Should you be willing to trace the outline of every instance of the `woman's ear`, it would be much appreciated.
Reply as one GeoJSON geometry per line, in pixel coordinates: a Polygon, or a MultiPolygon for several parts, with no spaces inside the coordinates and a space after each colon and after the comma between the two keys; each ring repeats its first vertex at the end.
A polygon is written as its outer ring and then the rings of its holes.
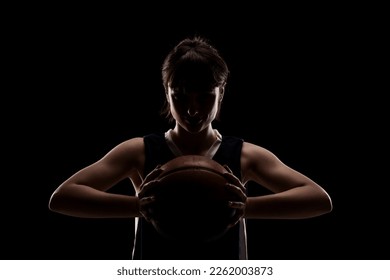
{"type": "Polygon", "coordinates": [[[166,101],[169,105],[169,91],[167,87],[163,87],[165,88],[165,95],[166,101]]]}
{"type": "Polygon", "coordinates": [[[219,102],[222,102],[224,96],[224,92],[225,88],[224,86],[220,86],[219,91],[219,102]]]}

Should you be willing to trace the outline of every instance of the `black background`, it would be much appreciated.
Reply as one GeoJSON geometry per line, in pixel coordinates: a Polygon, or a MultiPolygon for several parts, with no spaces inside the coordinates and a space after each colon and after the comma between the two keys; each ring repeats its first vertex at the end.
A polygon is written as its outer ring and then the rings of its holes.
{"type": "MultiPolygon", "coordinates": [[[[133,221],[119,219],[101,220],[73,218],[50,212],[47,206],[51,194],[60,183],[79,169],[97,160],[122,140],[160,130],[165,131],[170,125],[158,114],[164,97],[160,69],[165,55],[180,39],[197,34],[207,37],[220,51],[231,71],[223,104],[221,121],[215,124],[222,134],[235,135],[272,150],[281,160],[315,180],[329,192],[334,204],[334,212],[314,219],[289,221],[275,220],[248,220],[248,246],[250,259],[371,259],[388,258],[387,198],[388,181],[384,179],[387,169],[385,144],[386,120],[386,106],[382,99],[385,91],[379,85],[384,76],[380,71],[382,38],[379,34],[380,18],[371,19],[372,14],[341,7],[279,7],[271,9],[247,7],[240,9],[231,6],[229,11],[194,8],[177,11],[154,7],[154,11],[115,7],[52,7],[47,10],[25,8],[13,11],[6,28],[6,68],[3,101],[3,163],[2,210],[3,218],[1,235],[4,245],[0,254],[0,259],[130,259],[133,237],[133,221]]],[[[130,182],[122,182],[111,191],[133,194],[130,182]]]]}

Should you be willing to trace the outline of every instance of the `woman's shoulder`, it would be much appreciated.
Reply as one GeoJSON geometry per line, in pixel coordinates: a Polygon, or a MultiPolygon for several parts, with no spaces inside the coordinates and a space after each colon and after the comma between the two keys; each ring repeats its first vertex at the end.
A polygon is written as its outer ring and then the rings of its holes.
{"type": "Polygon", "coordinates": [[[282,163],[280,160],[272,151],[265,147],[252,143],[248,142],[244,142],[242,147],[241,160],[243,169],[253,169],[255,165],[257,170],[258,168],[266,170],[272,166],[278,166],[282,163]]]}
{"type": "Polygon", "coordinates": [[[135,138],[130,138],[119,143],[110,150],[103,158],[103,160],[113,161],[118,162],[133,162],[133,161],[143,157],[144,150],[144,146],[143,137],[133,137],[135,138]]]}
{"type": "Polygon", "coordinates": [[[135,149],[142,148],[143,144],[143,137],[134,137],[125,140],[116,145],[117,146],[113,148],[115,149],[135,149]]]}
{"type": "Polygon", "coordinates": [[[242,150],[242,155],[248,158],[258,159],[260,158],[265,159],[263,158],[275,157],[274,153],[267,148],[257,144],[251,142],[243,141],[242,150]]]}

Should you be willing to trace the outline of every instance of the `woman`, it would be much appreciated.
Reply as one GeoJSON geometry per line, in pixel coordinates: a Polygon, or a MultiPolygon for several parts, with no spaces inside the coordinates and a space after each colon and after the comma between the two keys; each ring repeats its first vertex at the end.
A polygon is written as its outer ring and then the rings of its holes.
{"type": "Polygon", "coordinates": [[[245,223],[245,219],[298,219],[314,217],[328,213],[332,210],[332,202],[326,191],[314,181],[283,163],[269,150],[236,137],[221,135],[212,125],[213,121],[218,119],[229,73],[227,65],[216,49],[202,37],[185,38],[167,55],[162,68],[162,76],[166,97],[165,115],[173,122],[173,127],[163,134],[155,133],[130,139],[119,144],[98,161],[82,169],[63,182],[53,193],[49,202],[49,208],[53,211],[67,215],[91,218],[136,218],[136,232],[132,259],[247,259],[247,249],[245,223]],[[141,199],[143,192],[155,184],[155,179],[161,171],[159,167],[171,159],[181,155],[202,155],[213,159],[226,167],[227,188],[239,195],[240,199],[229,204],[237,213],[232,219],[226,234],[217,240],[201,244],[185,244],[167,239],[157,233],[149,221],[151,217],[148,209],[157,199],[153,197],[145,197],[141,199]],[[135,189],[136,196],[108,193],[109,189],[126,178],[130,179],[135,189]],[[250,180],[269,190],[271,194],[256,196],[247,196],[246,185],[250,180]]]}

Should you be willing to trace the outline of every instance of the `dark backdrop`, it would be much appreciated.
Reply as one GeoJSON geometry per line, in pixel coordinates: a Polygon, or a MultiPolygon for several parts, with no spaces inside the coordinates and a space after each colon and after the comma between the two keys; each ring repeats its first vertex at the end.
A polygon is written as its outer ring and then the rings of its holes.
{"type": "MultiPolygon", "coordinates": [[[[315,180],[329,192],[334,204],[334,212],[314,219],[292,221],[252,220],[248,222],[249,258],[254,259],[365,259],[386,258],[387,238],[389,231],[383,224],[388,212],[382,200],[388,184],[381,176],[386,170],[377,159],[388,152],[382,147],[385,115],[375,82],[383,77],[375,74],[371,63],[376,60],[377,48],[381,45],[375,33],[367,29],[366,21],[336,11],[289,14],[285,9],[283,15],[274,10],[274,18],[242,14],[238,20],[237,15],[214,12],[206,17],[201,13],[180,16],[176,12],[162,19],[146,15],[137,21],[130,16],[106,14],[102,8],[97,14],[87,9],[66,11],[55,9],[50,13],[22,11],[28,16],[12,22],[13,31],[9,32],[9,64],[6,78],[9,85],[4,100],[4,152],[5,166],[2,205],[3,218],[2,240],[9,245],[1,249],[0,259],[130,259],[133,238],[133,221],[120,219],[102,220],[79,219],[50,212],[47,207],[50,195],[60,183],[77,170],[98,159],[121,141],[170,127],[159,114],[164,97],[160,69],[164,56],[180,39],[197,34],[207,37],[219,50],[228,63],[231,73],[223,105],[221,121],[215,124],[222,134],[236,135],[273,151],[281,160],[315,180]]],[[[134,194],[128,181],[119,184],[111,191],[134,194]]]]}

